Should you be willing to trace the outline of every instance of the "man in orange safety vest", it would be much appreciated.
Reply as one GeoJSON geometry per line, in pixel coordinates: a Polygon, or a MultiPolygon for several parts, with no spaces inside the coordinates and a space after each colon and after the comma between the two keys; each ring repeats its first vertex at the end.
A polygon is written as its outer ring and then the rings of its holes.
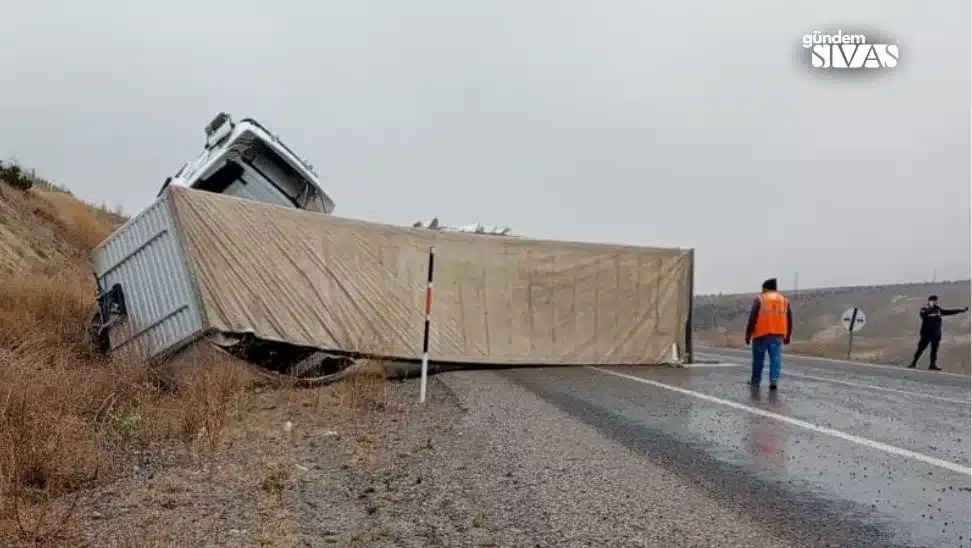
{"type": "Polygon", "coordinates": [[[789,344],[792,332],[792,315],[789,300],[777,291],[777,280],[772,278],[765,281],[762,286],[762,292],[752,305],[745,335],[745,343],[752,346],[752,373],[749,383],[751,387],[758,388],[761,382],[765,356],[769,353],[770,369],[770,390],[776,390],[782,369],[782,347],[789,344]]]}

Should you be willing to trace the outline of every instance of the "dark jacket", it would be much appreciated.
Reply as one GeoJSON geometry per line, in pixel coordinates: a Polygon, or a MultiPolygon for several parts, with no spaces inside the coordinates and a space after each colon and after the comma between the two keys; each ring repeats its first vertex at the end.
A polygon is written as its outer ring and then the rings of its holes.
{"type": "Polygon", "coordinates": [[[927,305],[922,307],[920,314],[921,320],[920,335],[925,338],[932,339],[940,339],[942,335],[941,327],[942,323],[942,316],[947,316],[959,314],[966,311],[963,309],[946,309],[936,305],[933,306],[927,305]]]}
{"type": "MultiPolygon", "coordinates": [[[[761,302],[759,298],[756,298],[753,303],[750,313],[745,334],[745,339],[748,344],[751,341],[752,335],[756,325],[760,310],[761,302]]],[[[793,325],[792,310],[788,301],[787,308],[787,322],[788,326],[787,330],[789,334],[785,342],[789,342],[793,332],[793,325]]]]}

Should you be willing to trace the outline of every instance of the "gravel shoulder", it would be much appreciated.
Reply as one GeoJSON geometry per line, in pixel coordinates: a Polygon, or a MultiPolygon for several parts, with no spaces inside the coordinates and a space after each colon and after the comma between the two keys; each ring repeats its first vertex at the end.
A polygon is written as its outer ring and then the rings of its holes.
{"type": "Polygon", "coordinates": [[[84,539],[93,546],[529,546],[558,547],[589,546],[782,547],[792,545],[751,520],[723,508],[695,486],[640,457],[507,379],[502,372],[447,373],[431,380],[427,405],[418,405],[416,381],[384,383],[369,395],[349,405],[339,387],[316,390],[277,389],[251,393],[229,431],[227,446],[214,458],[190,457],[182,446],[152,452],[125,478],[84,497],[78,509],[84,539]]]}

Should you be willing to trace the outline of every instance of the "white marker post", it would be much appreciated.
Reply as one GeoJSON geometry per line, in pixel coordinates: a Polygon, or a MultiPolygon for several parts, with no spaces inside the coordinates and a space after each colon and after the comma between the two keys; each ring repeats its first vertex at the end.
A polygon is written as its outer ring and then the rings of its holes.
{"type": "Polygon", "coordinates": [[[841,324],[849,333],[848,361],[851,359],[853,344],[854,333],[861,330],[866,323],[866,316],[863,310],[857,307],[846,309],[841,317],[841,324]]]}
{"type": "Polygon", "coordinates": [[[433,280],[435,248],[430,246],[429,254],[427,284],[425,315],[423,342],[423,354],[421,360],[420,402],[424,403],[426,398],[426,394],[428,367],[428,362],[430,331],[430,324],[432,307],[433,285],[433,280]]]}

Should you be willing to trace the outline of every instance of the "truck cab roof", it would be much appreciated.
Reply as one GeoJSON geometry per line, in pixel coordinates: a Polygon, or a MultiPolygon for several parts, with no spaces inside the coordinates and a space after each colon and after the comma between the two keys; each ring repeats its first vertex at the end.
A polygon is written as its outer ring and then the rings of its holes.
{"type": "Polygon", "coordinates": [[[295,208],[331,214],[336,204],[320,186],[318,176],[311,165],[283,143],[280,138],[250,117],[235,123],[227,113],[221,112],[205,128],[206,142],[202,152],[182,166],[175,175],[167,178],[160,190],[159,195],[170,185],[182,186],[295,208]]]}

